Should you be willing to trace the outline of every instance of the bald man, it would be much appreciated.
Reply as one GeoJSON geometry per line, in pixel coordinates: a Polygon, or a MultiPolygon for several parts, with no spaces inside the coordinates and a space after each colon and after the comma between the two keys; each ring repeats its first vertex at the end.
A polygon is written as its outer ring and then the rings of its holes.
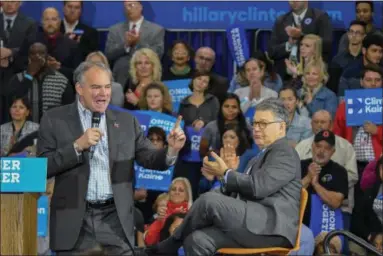
{"type": "Polygon", "coordinates": [[[210,90],[209,92],[218,98],[221,103],[226,94],[229,88],[229,80],[225,77],[219,75],[213,72],[212,69],[216,59],[216,55],[214,50],[209,47],[200,47],[196,52],[194,60],[195,62],[195,67],[197,71],[206,72],[210,72],[210,80],[209,84],[210,90]]]}
{"type": "MultiPolygon", "coordinates": [[[[358,174],[355,150],[351,144],[346,140],[339,136],[335,135],[335,152],[330,159],[342,166],[347,170],[348,178],[349,191],[348,195],[348,199],[343,201],[342,205],[342,209],[344,220],[344,228],[347,229],[349,228],[351,214],[354,206],[354,186],[358,180],[358,174]]],[[[313,142],[315,134],[316,134],[322,130],[332,130],[333,122],[331,115],[328,111],[324,110],[319,110],[313,114],[311,122],[312,129],[314,136],[304,140],[297,144],[295,148],[298,153],[301,160],[312,158],[311,146],[313,142]]]]}
{"type": "Polygon", "coordinates": [[[83,57],[76,43],[67,37],[63,35],[60,31],[61,19],[58,10],[50,7],[45,9],[42,15],[42,24],[43,32],[38,34],[36,41],[42,43],[46,45],[48,50],[48,56],[47,65],[51,68],[65,75],[68,79],[72,83],[74,69],[81,63],[83,57]]]}

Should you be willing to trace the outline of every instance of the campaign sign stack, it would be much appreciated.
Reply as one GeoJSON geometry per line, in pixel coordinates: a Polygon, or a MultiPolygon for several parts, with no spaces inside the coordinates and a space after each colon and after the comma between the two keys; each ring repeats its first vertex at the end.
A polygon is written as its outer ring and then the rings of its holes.
{"type": "Polygon", "coordinates": [[[37,235],[46,236],[47,232],[48,214],[48,201],[46,197],[41,197],[37,203],[38,193],[46,193],[47,162],[47,158],[28,158],[20,156],[21,157],[2,157],[0,164],[0,183],[1,201],[1,230],[2,238],[1,255],[37,255],[37,235]]]}
{"type": "Polygon", "coordinates": [[[371,122],[378,125],[383,123],[382,116],[382,88],[378,88],[374,89],[365,89],[347,90],[345,91],[346,113],[346,120],[347,126],[361,126],[367,121],[371,122]]]}

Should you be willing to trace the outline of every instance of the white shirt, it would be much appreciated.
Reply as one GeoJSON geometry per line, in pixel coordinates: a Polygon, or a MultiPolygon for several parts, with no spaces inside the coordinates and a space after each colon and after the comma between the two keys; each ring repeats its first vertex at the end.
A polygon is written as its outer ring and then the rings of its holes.
{"type": "Polygon", "coordinates": [[[17,14],[13,15],[14,16],[9,16],[4,13],[3,12],[3,16],[4,32],[6,29],[8,24],[7,21],[8,20],[10,19],[11,21],[11,28],[13,28],[15,20],[17,16],[17,14]]]}
{"type": "Polygon", "coordinates": [[[241,104],[241,108],[243,113],[246,113],[249,108],[255,106],[264,100],[270,98],[278,98],[278,93],[273,90],[262,85],[261,90],[260,97],[257,99],[255,98],[250,101],[249,99],[250,91],[250,86],[248,86],[241,88],[237,89],[234,93],[240,98],[241,104]]]}
{"type": "Polygon", "coordinates": [[[298,15],[293,12],[293,16],[295,24],[299,26],[301,26],[304,18],[306,14],[308,9],[307,8],[299,15],[298,15]]]}
{"type": "Polygon", "coordinates": [[[65,30],[65,33],[73,33],[73,30],[74,32],[76,26],[78,25],[79,21],[77,21],[72,25],[71,25],[67,22],[65,18],[64,17],[63,22],[65,30]]]}

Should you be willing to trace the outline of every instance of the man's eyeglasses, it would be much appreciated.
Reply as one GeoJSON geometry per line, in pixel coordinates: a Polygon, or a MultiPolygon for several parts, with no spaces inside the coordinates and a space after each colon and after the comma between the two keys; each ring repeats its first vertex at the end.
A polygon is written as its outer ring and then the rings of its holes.
{"type": "Polygon", "coordinates": [[[260,130],[264,130],[268,125],[276,123],[281,123],[284,121],[280,121],[266,122],[258,122],[254,121],[251,123],[253,128],[254,128],[258,127],[260,130]]]}

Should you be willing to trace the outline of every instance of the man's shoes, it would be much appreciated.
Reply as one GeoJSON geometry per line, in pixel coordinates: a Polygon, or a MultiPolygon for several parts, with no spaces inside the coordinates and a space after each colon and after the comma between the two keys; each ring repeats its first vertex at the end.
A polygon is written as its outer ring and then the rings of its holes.
{"type": "Polygon", "coordinates": [[[145,248],[145,253],[147,254],[142,256],[177,256],[179,248],[182,246],[182,242],[177,240],[172,237],[170,237],[155,245],[145,248]]]}

